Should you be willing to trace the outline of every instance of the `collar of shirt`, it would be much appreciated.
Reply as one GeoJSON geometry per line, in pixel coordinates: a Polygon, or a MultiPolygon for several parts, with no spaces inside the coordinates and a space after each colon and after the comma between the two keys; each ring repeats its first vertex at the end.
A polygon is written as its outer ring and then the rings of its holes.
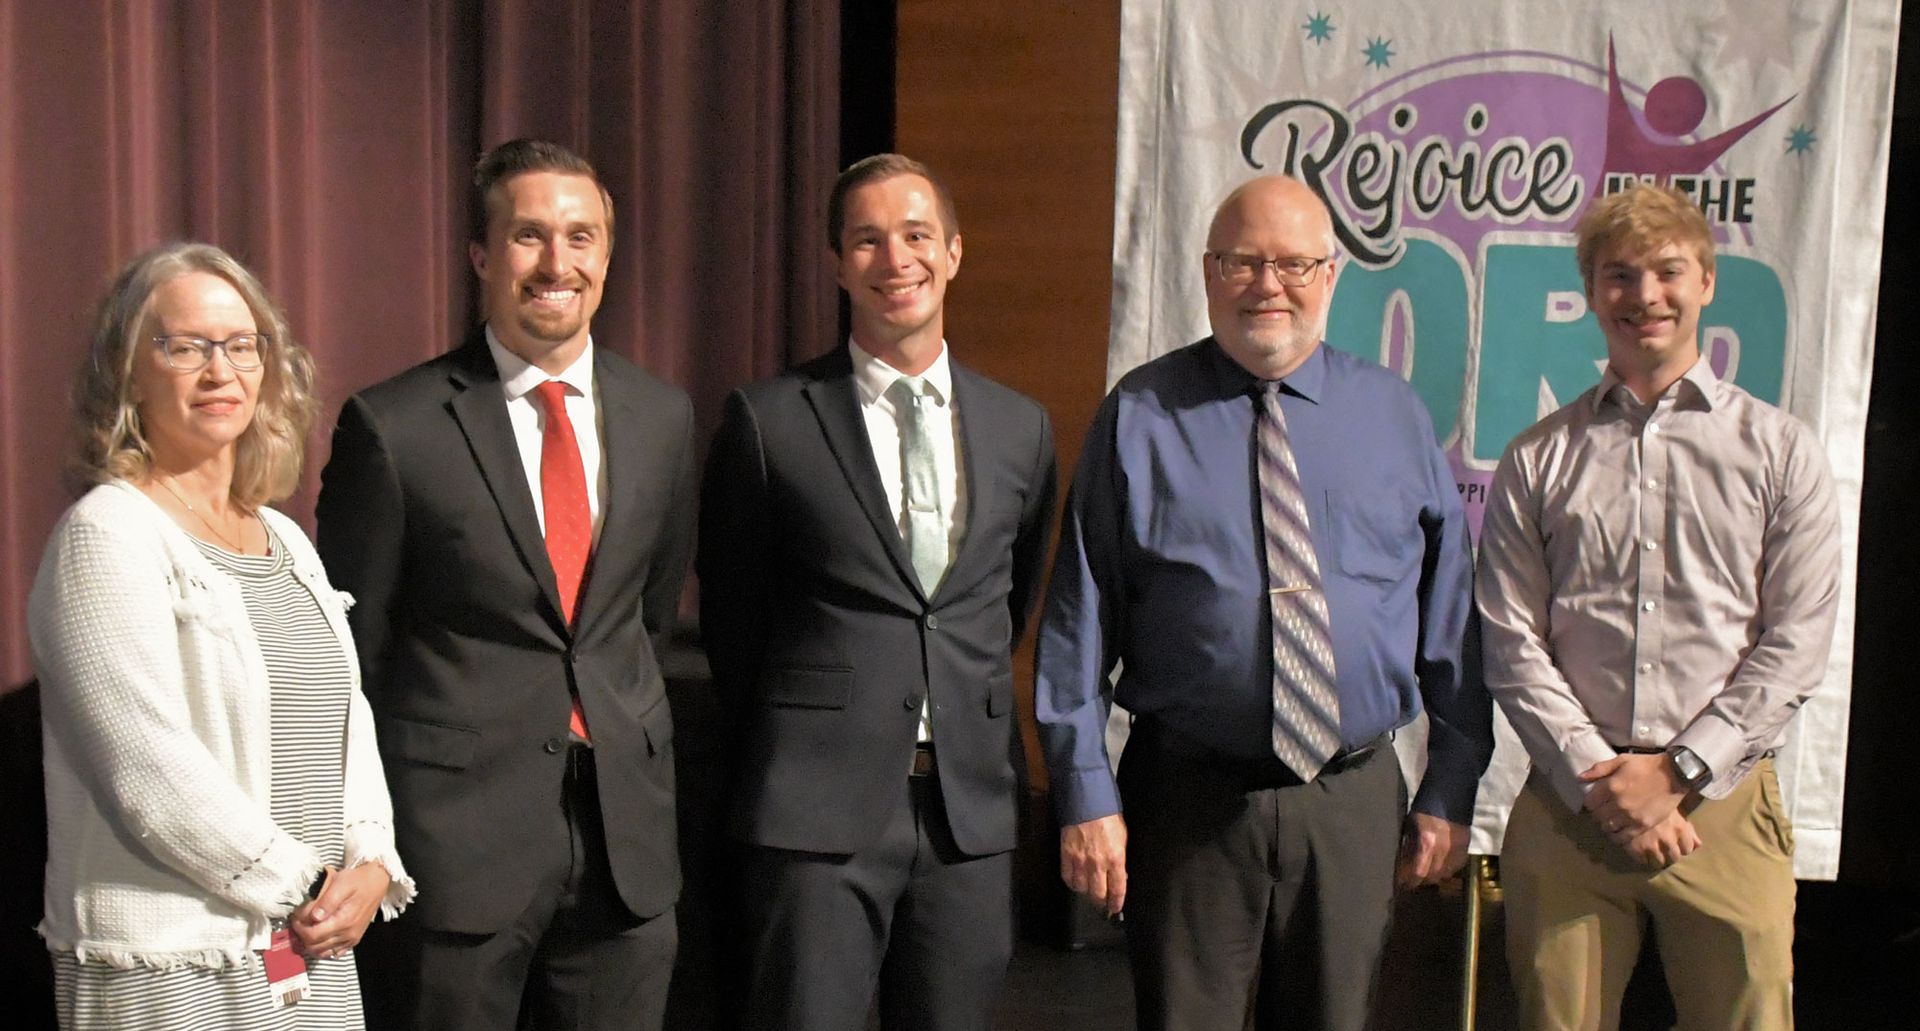
{"type": "MultiPolygon", "coordinates": [[[[1327,376],[1327,364],[1324,352],[1326,345],[1322,343],[1316,345],[1299,367],[1280,380],[1283,390],[1315,404],[1324,396],[1327,376]]],[[[1263,382],[1228,355],[1216,339],[1210,337],[1212,363],[1222,396],[1253,393],[1256,385],[1263,382]]]]}
{"type": "Polygon", "coordinates": [[[565,384],[565,406],[575,431],[575,440],[585,477],[594,538],[597,543],[603,519],[602,498],[606,496],[608,470],[601,454],[604,431],[594,390],[593,349],[591,339],[579,358],[558,376],[552,376],[504,348],[489,325],[484,334],[501,379],[504,406],[542,533],[546,532],[542,480],[544,405],[530,393],[541,383],[553,378],[565,384]]]}
{"type": "Polygon", "coordinates": [[[593,398],[593,343],[591,337],[577,360],[555,377],[502,346],[489,323],[485,329],[485,338],[499,373],[503,389],[509,402],[518,400],[528,394],[541,383],[549,379],[560,380],[573,394],[588,398],[593,398]]]}
{"type": "MultiPolygon", "coordinates": [[[[866,351],[849,337],[848,345],[853,368],[855,381],[863,408],[883,405],[889,412],[893,409],[886,396],[886,391],[905,374],[866,351]]],[[[931,389],[932,399],[936,405],[946,406],[952,398],[952,375],[949,360],[949,350],[943,341],[939,355],[921,377],[931,389]]]]}
{"type": "Polygon", "coordinates": [[[1711,369],[1709,362],[1702,354],[1662,397],[1643,403],[1624,387],[1624,382],[1609,363],[1604,369],[1602,378],[1594,392],[1591,404],[1593,413],[1597,415],[1608,400],[1627,408],[1654,407],[1664,398],[1671,397],[1678,403],[1682,398],[1680,384],[1691,384],[1695,395],[1706,409],[1711,410],[1718,407],[1722,385],[1711,369]]]}

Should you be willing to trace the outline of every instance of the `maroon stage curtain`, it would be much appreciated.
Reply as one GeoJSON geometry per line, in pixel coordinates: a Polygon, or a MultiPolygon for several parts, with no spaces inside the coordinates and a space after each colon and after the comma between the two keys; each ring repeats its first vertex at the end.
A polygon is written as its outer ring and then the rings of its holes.
{"type": "Polygon", "coordinates": [[[547,136],[592,159],[616,200],[616,246],[594,337],[693,394],[703,434],[714,426],[725,391],[830,347],[837,325],[836,290],[824,261],[823,197],[837,162],[839,0],[280,0],[0,0],[0,693],[30,677],[24,605],[47,533],[70,499],[60,482],[69,437],[70,383],[85,352],[92,308],[113,272],[137,252],[169,239],[198,238],[225,247],[260,274],[319,363],[324,411],[312,437],[303,489],[282,507],[307,523],[335,412],[348,394],[451,347],[472,323],[476,291],[465,248],[467,170],[482,149],[517,135],[547,136]]]}

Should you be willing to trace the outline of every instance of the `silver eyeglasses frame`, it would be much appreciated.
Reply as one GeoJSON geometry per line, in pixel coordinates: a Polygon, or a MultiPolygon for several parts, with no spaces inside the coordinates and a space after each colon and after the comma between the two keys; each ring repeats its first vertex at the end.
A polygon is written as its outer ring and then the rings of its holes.
{"type": "Polygon", "coordinates": [[[1204,253],[1213,262],[1216,273],[1222,281],[1237,285],[1254,283],[1266,269],[1271,269],[1280,283],[1285,286],[1302,287],[1311,285],[1318,277],[1321,269],[1332,264],[1336,256],[1331,254],[1322,257],[1290,256],[1268,259],[1246,254],[1210,250],[1204,253]]]}
{"type": "Polygon", "coordinates": [[[254,371],[263,367],[265,351],[271,346],[271,336],[265,333],[254,332],[236,334],[217,341],[190,334],[162,334],[149,338],[169,368],[178,372],[194,372],[205,368],[211,361],[214,350],[218,349],[232,368],[239,371],[254,371]],[[182,353],[175,350],[177,344],[186,344],[191,351],[182,353]],[[244,349],[237,356],[233,348],[237,344],[244,349]],[[252,343],[251,355],[244,348],[247,343],[252,343]]]}

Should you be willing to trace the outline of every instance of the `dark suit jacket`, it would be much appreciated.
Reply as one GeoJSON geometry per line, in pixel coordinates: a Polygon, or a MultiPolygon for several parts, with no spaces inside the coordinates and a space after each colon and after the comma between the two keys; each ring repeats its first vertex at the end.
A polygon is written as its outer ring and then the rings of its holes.
{"type": "Polygon", "coordinates": [[[350,616],[395,808],[398,847],[420,887],[409,916],[430,929],[485,934],[503,927],[531,902],[539,873],[565,867],[569,837],[562,806],[570,685],[577,691],[592,735],[609,859],[619,893],[635,916],[650,917],[673,906],[679,887],[669,709],[655,656],[658,639],[674,618],[690,545],[692,514],[691,408],[686,396],[601,346],[594,351],[607,477],[601,532],[589,565],[572,630],[562,617],[554,578],[492,357],[478,332],[463,347],[353,396],[341,412],[318,503],[318,546],[332,580],[357,598],[350,616]]]}
{"type": "Polygon", "coordinates": [[[718,688],[737,719],[731,831],[747,843],[815,852],[855,853],[877,838],[902,795],[923,698],[930,699],[940,785],[955,843],[966,853],[984,856],[1015,845],[1017,748],[1010,655],[1037,591],[1056,495],[1054,448],[1046,412],[1034,401],[954,364],[953,379],[969,508],[964,536],[946,578],[929,600],[917,581],[874,461],[845,347],[777,378],[733,393],[710,453],[703,489],[699,559],[702,630],[718,688]]]}

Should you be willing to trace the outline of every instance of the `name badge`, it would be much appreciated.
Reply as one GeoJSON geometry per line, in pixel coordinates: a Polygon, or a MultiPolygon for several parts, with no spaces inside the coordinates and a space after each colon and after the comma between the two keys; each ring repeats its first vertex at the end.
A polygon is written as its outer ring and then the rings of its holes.
{"type": "Polygon", "coordinates": [[[310,990],[306,959],[293,950],[290,932],[282,925],[273,931],[269,946],[263,954],[263,959],[270,996],[275,1009],[291,1007],[305,998],[310,990]]]}

